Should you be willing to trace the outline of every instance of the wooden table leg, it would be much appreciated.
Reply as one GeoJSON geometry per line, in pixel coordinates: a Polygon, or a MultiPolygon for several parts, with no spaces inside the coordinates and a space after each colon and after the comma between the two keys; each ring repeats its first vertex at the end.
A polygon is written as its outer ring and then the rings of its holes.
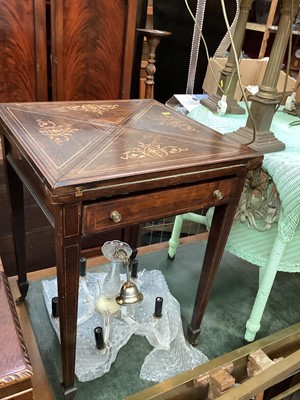
{"type": "Polygon", "coordinates": [[[79,276],[80,243],[81,231],[81,203],[62,206],[57,206],[55,210],[55,242],[57,269],[59,308],[62,369],[63,380],[62,385],[65,399],[69,400],[74,399],[77,389],[75,386],[75,367],[76,345],[77,323],[79,276]]]}
{"type": "Polygon", "coordinates": [[[225,204],[215,208],[214,214],[208,240],[204,259],[196,296],[191,323],[187,326],[187,334],[189,342],[194,346],[198,343],[197,338],[200,333],[200,327],[210,294],[215,277],[220,263],[227,240],[235,214],[237,204],[225,204]]]}
{"type": "Polygon", "coordinates": [[[133,259],[137,256],[138,250],[139,245],[140,247],[139,239],[140,241],[141,231],[141,225],[133,225],[133,226],[123,229],[122,236],[122,241],[128,243],[130,246],[132,250],[132,254],[130,258],[133,259]]]}
{"type": "MultiPolygon", "coordinates": [[[[9,203],[11,219],[14,244],[16,266],[18,277],[18,284],[21,296],[21,297],[16,300],[17,303],[24,301],[27,294],[29,285],[27,279],[26,256],[25,229],[24,206],[23,184],[11,164],[3,157],[5,172],[8,197],[9,197],[9,203]]],[[[2,144],[6,142],[3,139],[2,144]]],[[[5,144],[4,145],[4,153],[5,151],[5,144]]]]}

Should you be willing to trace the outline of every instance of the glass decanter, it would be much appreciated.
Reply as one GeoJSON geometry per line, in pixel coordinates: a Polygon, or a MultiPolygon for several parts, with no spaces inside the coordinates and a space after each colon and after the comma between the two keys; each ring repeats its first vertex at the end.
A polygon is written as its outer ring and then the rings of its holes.
{"type": "Polygon", "coordinates": [[[118,240],[106,241],[102,247],[102,252],[105,257],[110,261],[110,269],[105,278],[103,283],[101,295],[97,298],[95,304],[95,308],[101,313],[107,313],[114,314],[118,311],[120,306],[117,303],[115,299],[119,295],[122,282],[120,278],[120,267],[123,263],[124,257],[129,258],[132,253],[132,250],[128,244],[118,240]]]}

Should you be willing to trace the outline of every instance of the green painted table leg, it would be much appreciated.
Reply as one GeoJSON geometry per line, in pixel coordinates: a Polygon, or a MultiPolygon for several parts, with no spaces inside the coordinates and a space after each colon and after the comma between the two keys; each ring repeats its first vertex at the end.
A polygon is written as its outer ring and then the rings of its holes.
{"type": "Polygon", "coordinates": [[[171,236],[169,243],[168,258],[173,260],[176,254],[177,247],[179,246],[179,240],[181,233],[183,222],[186,220],[192,222],[197,222],[195,223],[206,225],[206,218],[205,216],[194,213],[184,213],[186,214],[176,215],[171,236]]]}
{"type": "Polygon", "coordinates": [[[259,287],[251,314],[246,324],[246,330],[244,338],[248,342],[254,341],[256,334],[260,328],[260,323],[268,298],[273,285],[274,280],[281,260],[286,246],[286,243],[281,240],[278,234],[277,234],[267,265],[262,276],[261,277],[259,287]]]}
{"type": "Polygon", "coordinates": [[[177,215],[175,218],[175,219],[172,232],[171,237],[169,241],[169,244],[168,257],[173,260],[176,254],[177,247],[179,246],[179,239],[181,232],[183,221],[183,215],[177,215]]]}

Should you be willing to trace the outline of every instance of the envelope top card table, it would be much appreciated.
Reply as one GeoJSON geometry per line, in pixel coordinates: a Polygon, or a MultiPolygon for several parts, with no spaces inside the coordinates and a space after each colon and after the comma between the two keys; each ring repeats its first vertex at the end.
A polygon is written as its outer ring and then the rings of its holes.
{"type": "Polygon", "coordinates": [[[25,299],[28,288],[26,273],[26,252],[24,223],[23,184],[26,186],[54,227],[59,298],[63,387],[65,398],[75,398],[74,374],[80,247],[82,236],[133,226],[141,223],[210,206],[216,206],[195,302],[192,320],[188,327],[188,337],[191,342],[195,342],[213,282],[224,248],[247,173],[261,166],[262,159],[261,155],[153,100],[122,100],[116,101],[21,103],[0,105],[0,125],[12,221],[21,299],[25,299]]]}

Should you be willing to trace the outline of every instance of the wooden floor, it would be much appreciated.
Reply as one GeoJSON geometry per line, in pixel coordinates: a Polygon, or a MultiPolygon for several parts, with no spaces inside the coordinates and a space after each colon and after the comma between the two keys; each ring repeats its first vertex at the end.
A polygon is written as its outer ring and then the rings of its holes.
{"type": "MultiPolygon", "coordinates": [[[[35,400],[55,400],[51,390],[39,351],[32,328],[30,323],[25,304],[23,303],[16,307],[24,337],[33,369],[34,374],[33,379],[33,387],[35,400]]],[[[56,268],[54,267],[27,274],[30,281],[45,279],[56,274],[56,268]]],[[[168,241],[139,248],[138,254],[140,255],[159,250],[168,247],[168,241]]],[[[20,296],[17,284],[17,277],[15,276],[9,278],[12,294],[14,299],[16,299],[20,296]]],[[[181,239],[181,243],[190,243],[199,241],[207,238],[207,233],[200,234],[181,239]]],[[[87,266],[88,268],[108,261],[103,257],[97,257],[87,260],[87,266]]]]}

